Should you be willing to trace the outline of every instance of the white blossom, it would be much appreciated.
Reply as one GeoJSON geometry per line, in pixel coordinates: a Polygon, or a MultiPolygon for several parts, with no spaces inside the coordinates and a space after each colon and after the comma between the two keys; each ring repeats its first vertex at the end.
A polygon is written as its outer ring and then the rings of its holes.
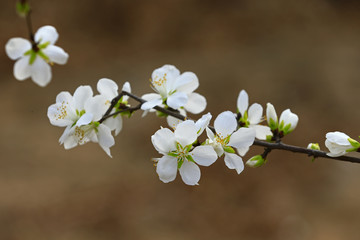
{"type": "Polygon", "coordinates": [[[177,126],[174,132],[167,128],[162,128],[155,133],[151,138],[153,144],[155,148],[163,157],[157,159],[156,171],[159,176],[160,180],[166,183],[173,181],[176,178],[177,170],[179,170],[180,175],[185,184],[190,185],[197,185],[201,175],[200,168],[196,165],[209,166],[217,160],[217,154],[211,146],[205,145],[198,146],[194,148],[193,144],[197,139],[198,135],[197,133],[199,129],[193,121],[187,120],[177,125],[177,126]]]}
{"type": "Polygon", "coordinates": [[[202,95],[193,92],[198,88],[199,84],[197,76],[192,72],[185,72],[181,74],[179,70],[174,65],[165,65],[162,67],[154,70],[150,82],[152,87],[156,93],[145,94],[141,97],[148,102],[142,104],[141,109],[147,111],[156,106],[165,106],[177,110],[182,109],[195,114],[202,112],[206,106],[206,99],[202,95]]]}
{"type": "Polygon", "coordinates": [[[263,120],[263,109],[261,105],[257,103],[252,104],[249,108],[249,97],[245,90],[241,90],[238,97],[237,102],[237,106],[238,110],[241,115],[240,122],[242,126],[251,128],[255,130],[256,134],[256,138],[261,140],[265,140],[267,135],[272,135],[272,133],[269,127],[267,126],[260,125],[260,122],[264,121],[263,120]]]}
{"type": "Polygon", "coordinates": [[[235,117],[233,113],[229,111],[226,111],[220,114],[219,114],[214,123],[214,126],[216,133],[215,135],[208,127],[206,130],[208,138],[207,143],[211,145],[214,149],[219,157],[225,154],[224,160],[226,165],[229,169],[235,169],[239,175],[244,169],[244,164],[241,157],[235,154],[233,147],[239,149],[237,150],[248,149],[252,145],[255,139],[256,134],[254,129],[250,128],[240,128],[236,130],[237,126],[237,122],[235,117]]]}
{"type": "Polygon", "coordinates": [[[79,86],[72,97],[69,92],[62,92],[57,95],[56,99],[56,103],[51,105],[48,109],[47,114],[51,124],[57,126],[66,128],[59,140],[60,144],[63,144],[65,149],[69,149],[75,147],[75,146],[84,144],[90,141],[98,143],[109,156],[111,156],[109,148],[114,145],[114,140],[110,128],[105,125],[98,122],[106,110],[105,99],[100,95],[93,97],[93,92],[90,86],[79,86]]]}
{"type": "Polygon", "coordinates": [[[61,64],[65,64],[68,59],[68,54],[61,48],[54,45],[56,42],[59,36],[55,28],[51,26],[43,26],[35,33],[34,38],[35,43],[33,44],[26,39],[17,37],[18,38],[12,38],[6,43],[5,49],[8,56],[13,60],[17,60],[14,66],[13,72],[16,79],[21,81],[31,77],[35,83],[42,87],[46,86],[51,80],[52,75],[50,66],[54,63],[61,64]]]}
{"type": "MultiPolygon", "coordinates": [[[[100,94],[104,97],[105,101],[105,105],[109,108],[111,104],[112,99],[113,99],[118,96],[118,86],[113,80],[105,78],[103,78],[98,81],[97,85],[97,89],[100,94]]],[[[105,120],[104,123],[106,125],[112,130],[115,130],[115,136],[118,135],[122,128],[122,118],[121,114],[118,114],[113,117],[110,117],[105,120]]],[[[122,90],[131,93],[131,88],[129,82],[125,82],[122,88],[122,90]]],[[[128,100],[128,96],[123,96],[118,102],[118,104],[123,104],[128,106],[127,102],[128,100]]],[[[113,113],[117,110],[115,105],[115,107],[111,113],[113,113]]]]}
{"type": "Polygon", "coordinates": [[[279,131],[282,131],[284,134],[285,135],[293,131],[296,127],[299,119],[297,115],[291,112],[290,109],[285,109],[280,116],[279,123],[279,131]]]}
{"type": "Polygon", "coordinates": [[[336,131],[334,132],[330,132],[326,134],[326,139],[325,144],[328,149],[329,149],[330,153],[327,153],[327,155],[333,157],[337,157],[345,154],[348,152],[358,150],[360,146],[360,143],[351,138],[347,135],[346,134],[341,132],[336,131]]]}

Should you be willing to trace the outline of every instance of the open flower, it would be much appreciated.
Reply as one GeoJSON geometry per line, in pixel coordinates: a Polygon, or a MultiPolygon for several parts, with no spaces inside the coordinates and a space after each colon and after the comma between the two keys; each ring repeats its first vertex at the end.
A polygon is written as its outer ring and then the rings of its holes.
{"type": "MultiPolygon", "coordinates": [[[[97,89],[102,96],[103,96],[105,101],[105,105],[109,108],[111,104],[112,99],[113,99],[118,96],[118,86],[113,80],[105,78],[103,78],[98,81],[97,85],[97,89]]],[[[104,124],[108,126],[111,130],[115,130],[115,136],[118,135],[122,128],[122,119],[121,114],[118,114],[113,117],[107,118],[104,122],[104,124]]],[[[128,106],[128,96],[123,96],[118,102],[115,106],[111,113],[114,113],[120,110],[119,108],[119,104],[128,106]]],[[[125,82],[123,86],[122,90],[129,92],[131,92],[131,88],[129,83],[125,82]]]]}
{"type": "Polygon", "coordinates": [[[152,76],[150,80],[151,85],[157,93],[146,94],[141,97],[148,101],[141,106],[141,110],[149,110],[156,106],[162,106],[169,107],[176,110],[180,108],[184,108],[185,110],[195,114],[202,112],[206,106],[206,99],[202,95],[192,92],[197,89],[199,85],[199,82],[197,77],[194,73],[190,72],[185,72],[181,74],[179,70],[175,66],[171,65],[164,65],[164,66],[153,71],[152,76]]]}
{"type": "Polygon", "coordinates": [[[13,72],[16,79],[21,81],[31,77],[35,83],[42,87],[46,86],[50,82],[52,75],[50,66],[54,63],[61,64],[66,64],[69,55],[61,48],[54,45],[58,38],[58,34],[55,28],[51,26],[43,26],[35,33],[34,38],[35,43],[33,44],[29,41],[23,38],[12,38],[6,43],[5,49],[8,56],[13,60],[17,60],[14,66],[13,72]]]}
{"type": "Polygon", "coordinates": [[[104,98],[100,95],[93,97],[93,93],[90,86],[79,86],[72,97],[69,92],[62,92],[57,95],[56,102],[49,107],[47,115],[52,125],[66,128],[62,136],[60,137],[59,142],[64,145],[64,149],[69,149],[75,147],[75,146],[84,144],[90,141],[99,143],[99,144],[108,155],[111,156],[109,148],[114,145],[114,140],[110,128],[105,125],[98,122],[106,110],[105,102],[104,98]]]}
{"type": "Polygon", "coordinates": [[[272,133],[269,127],[267,126],[259,125],[259,123],[263,121],[263,109],[261,105],[257,103],[252,104],[249,108],[249,99],[248,95],[245,90],[241,90],[238,97],[237,101],[237,105],[238,111],[241,115],[240,119],[239,120],[240,126],[244,127],[248,127],[254,129],[256,133],[256,138],[261,140],[265,140],[267,135],[272,135],[272,133]]]}
{"type": "Polygon", "coordinates": [[[327,155],[333,157],[337,157],[346,154],[347,152],[356,151],[360,148],[360,143],[350,137],[344,133],[336,131],[334,132],[330,132],[326,134],[326,139],[325,144],[328,149],[329,149],[330,153],[327,153],[327,155]]]}
{"type": "Polygon", "coordinates": [[[201,175],[200,168],[196,165],[208,166],[215,162],[217,158],[217,154],[211,146],[205,145],[193,147],[193,143],[197,140],[199,128],[193,121],[189,120],[179,123],[174,132],[167,128],[162,128],[155,133],[151,138],[153,144],[155,148],[159,153],[165,155],[157,160],[156,171],[159,176],[160,180],[166,183],[173,181],[176,177],[178,169],[184,183],[188,185],[197,185],[201,175]]]}
{"type": "Polygon", "coordinates": [[[235,117],[233,113],[229,111],[226,111],[220,114],[219,114],[214,123],[214,126],[216,133],[215,135],[209,128],[206,128],[208,138],[207,143],[211,145],[214,149],[219,157],[225,154],[224,160],[226,165],[229,169],[235,169],[239,175],[244,169],[244,164],[241,157],[235,154],[235,151],[232,147],[239,149],[241,152],[244,149],[248,149],[253,143],[255,139],[256,134],[254,129],[250,128],[240,128],[236,130],[237,126],[237,122],[235,117]]]}

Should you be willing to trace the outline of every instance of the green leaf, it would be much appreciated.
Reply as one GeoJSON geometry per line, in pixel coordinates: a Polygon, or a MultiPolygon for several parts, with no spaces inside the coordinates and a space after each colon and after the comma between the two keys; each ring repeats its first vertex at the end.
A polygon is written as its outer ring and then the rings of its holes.
{"type": "Polygon", "coordinates": [[[16,3],[16,10],[19,16],[24,17],[26,17],[30,11],[30,5],[25,1],[20,1],[16,3]]]}

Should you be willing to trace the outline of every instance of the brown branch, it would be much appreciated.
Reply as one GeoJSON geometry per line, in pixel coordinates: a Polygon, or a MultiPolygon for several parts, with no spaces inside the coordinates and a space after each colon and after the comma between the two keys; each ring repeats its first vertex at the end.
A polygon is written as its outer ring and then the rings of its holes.
{"type": "MultiPolygon", "coordinates": [[[[270,142],[255,140],[253,145],[265,147],[266,155],[272,150],[281,150],[288,151],[296,153],[301,153],[318,158],[318,157],[342,161],[356,163],[360,163],[360,158],[348,156],[331,157],[327,155],[327,152],[323,151],[310,149],[292,145],[285,144],[281,142],[270,142]]],[[[139,102],[139,105],[133,108],[124,109],[122,112],[131,110],[132,112],[140,109],[142,104],[147,101],[135,95],[125,91],[122,91],[117,97],[112,100],[111,105],[107,111],[99,122],[103,122],[107,118],[115,114],[116,113],[110,114],[110,113],[121,97],[125,95],[139,102]]],[[[155,106],[154,109],[163,113],[184,121],[185,120],[190,119],[178,113],[177,111],[163,108],[159,106],[155,106]]],[[[214,133],[215,131],[214,127],[210,126],[209,127],[214,133]]],[[[117,112],[117,114],[121,112],[117,112]]]]}

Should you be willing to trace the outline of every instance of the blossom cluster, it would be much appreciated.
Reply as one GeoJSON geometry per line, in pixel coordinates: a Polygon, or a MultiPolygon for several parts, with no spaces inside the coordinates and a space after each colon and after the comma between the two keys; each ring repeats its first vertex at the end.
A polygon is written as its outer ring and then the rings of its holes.
{"type": "MultiPolygon", "coordinates": [[[[116,135],[122,130],[122,119],[121,115],[126,113],[117,114],[104,120],[103,116],[109,108],[112,100],[118,95],[118,86],[112,79],[103,78],[98,81],[97,88],[99,94],[94,96],[91,86],[81,86],[76,89],[73,95],[66,91],[59,93],[56,98],[56,103],[51,105],[48,109],[47,115],[52,125],[66,128],[59,140],[60,144],[63,144],[65,149],[70,149],[78,145],[81,145],[91,141],[98,143],[107,154],[111,157],[110,149],[115,143],[114,138],[111,132],[114,131],[116,135]]],[[[128,97],[124,96],[118,100],[111,113],[119,112],[128,106],[128,97]]],[[[127,81],[123,86],[122,90],[130,92],[130,85],[127,81]]]]}

